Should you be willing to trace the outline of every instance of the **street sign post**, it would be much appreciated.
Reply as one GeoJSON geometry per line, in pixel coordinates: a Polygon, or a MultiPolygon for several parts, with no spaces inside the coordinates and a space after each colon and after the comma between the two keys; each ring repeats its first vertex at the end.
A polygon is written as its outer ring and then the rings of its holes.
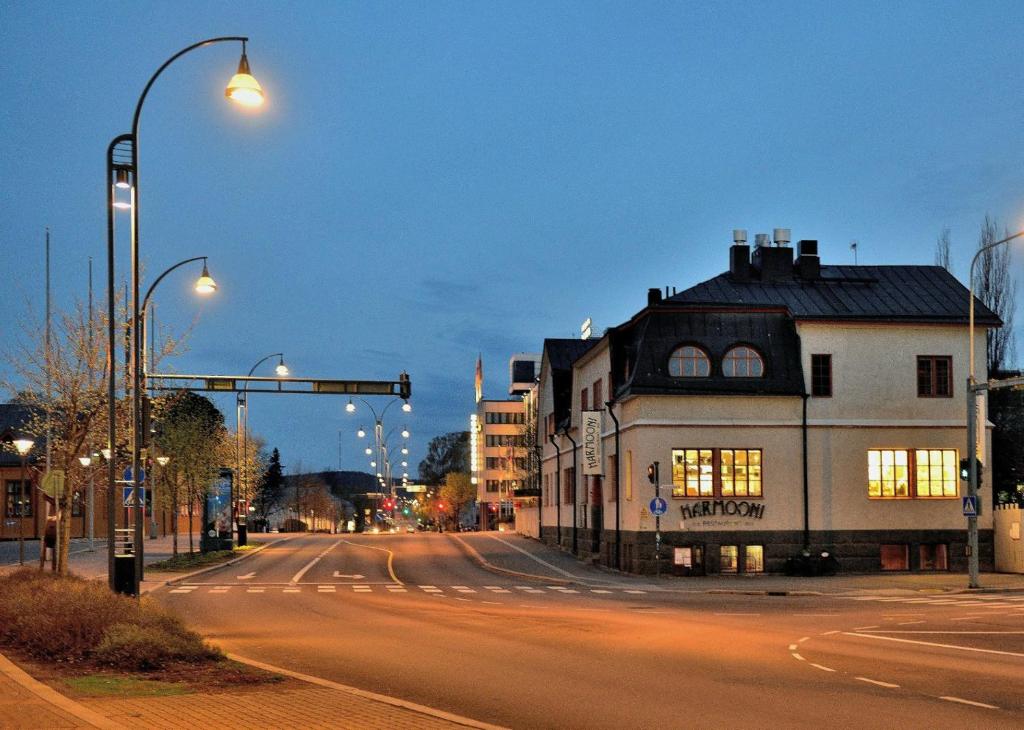
{"type": "Polygon", "coordinates": [[[654,461],[648,468],[648,479],[654,484],[655,490],[655,497],[650,504],[651,511],[655,516],[656,529],[655,534],[655,546],[656,576],[660,576],[661,541],[660,524],[660,518],[667,510],[667,503],[660,496],[660,466],[658,461],[654,461]]]}
{"type": "Polygon", "coordinates": [[[651,513],[657,517],[659,517],[666,514],[668,506],[666,500],[660,497],[656,497],[651,500],[649,506],[651,513]]]}
{"type": "Polygon", "coordinates": [[[979,514],[978,496],[969,496],[971,495],[962,497],[962,512],[965,517],[977,517],[979,514]]]}
{"type": "MultiPolygon", "coordinates": [[[[133,496],[134,488],[133,486],[129,486],[125,487],[122,487],[123,499],[123,507],[135,507],[135,501],[133,496]]],[[[145,505],[145,489],[140,488],[140,498],[145,505]]]]}

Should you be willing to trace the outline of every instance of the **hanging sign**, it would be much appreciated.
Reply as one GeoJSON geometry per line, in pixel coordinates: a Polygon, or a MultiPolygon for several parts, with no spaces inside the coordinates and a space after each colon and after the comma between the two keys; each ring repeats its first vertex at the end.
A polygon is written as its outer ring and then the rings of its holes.
{"type": "Polygon", "coordinates": [[[602,411],[594,410],[592,411],[582,411],[582,420],[581,427],[582,441],[583,475],[603,475],[603,462],[601,432],[602,428],[602,411]]]}

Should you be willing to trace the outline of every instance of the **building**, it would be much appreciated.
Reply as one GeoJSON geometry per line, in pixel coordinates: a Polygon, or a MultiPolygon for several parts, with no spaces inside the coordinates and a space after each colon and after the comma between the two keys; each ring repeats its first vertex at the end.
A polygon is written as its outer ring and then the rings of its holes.
{"type": "MultiPolygon", "coordinates": [[[[470,460],[471,478],[477,487],[477,513],[479,529],[497,529],[500,524],[512,521],[518,493],[535,474],[531,452],[533,418],[526,418],[533,402],[529,394],[535,391],[540,354],[519,353],[510,358],[509,367],[510,382],[508,399],[494,400],[484,398],[482,388],[482,363],[478,358],[476,376],[476,410],[470,417],[470,460]]],[[[519,501],[534,499],[520,496],[519,501]]]]}
{"type": "MultiPolygon", "coordinates": [[[[636,572],[673,571],[687,574],[780,572],[803,553],[815,561],[825,552],[846,571],[965,569],[966,536],[957,466],[967,441],[962,387],[968,373],[968,290],[943,268],[928,266],[822,266],[816,241],[800,241],[795,259],[785,230],[776,229],[775,246],[762,235],[752,255],[741,230],[729,252],[729,270],[675,295],[649,289],[646,307],[596,340],[545,340],[538,394],[539,421],[544,441],[541,512],[543,539],[602,563],[636,572]],[[659,520],[650,504],[657,494],[668,503],[659,520]],[[662,543],[656,552],[655,534],[660,526],[662,543]]],[[[992,510],[983,510],[979,523],[982,567],[992,567],[992,510]]],[[[976,321],[981,329],[1001,326],[997,316],[976,301],[976,321]]],[[[985,337],[975,338],[979,380],[985,378],[985,337]]],[[[978,453],[989,463],[990,428],[980,429],[978,453]]]]}

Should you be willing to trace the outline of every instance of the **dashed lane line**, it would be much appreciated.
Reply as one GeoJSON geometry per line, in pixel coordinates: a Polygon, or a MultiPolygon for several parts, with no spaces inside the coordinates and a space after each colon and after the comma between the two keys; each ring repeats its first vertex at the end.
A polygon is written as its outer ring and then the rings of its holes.
{"type": "Polygon", "coordinates": [[[845,635],[876,640],[914,644],[972,652],[1007,656],[1024,657],[1024,653],[1012,652],[1000,650],[961,646],[893,637],[867,633],[843,632],[845,635]]]}
{"type": "Polygon", "coordinates": [[[953,696],[940,696],[938,699],[986,709],[999,709],[998,707],[993,705],[970,700],[953,696]]]}
{"type": "Polygon", "coordinates": [[[823,671],[833,673],[837,670],[818,664],[814,663],[809,663],[810,666],[823,671]]]}
{"type": "Polygon", "coordinates": [[[868,678],[859,676],[854,678],[857,680],[886,688],[894,689],[898,689],[901,685],[896,684],[868,678]]]}

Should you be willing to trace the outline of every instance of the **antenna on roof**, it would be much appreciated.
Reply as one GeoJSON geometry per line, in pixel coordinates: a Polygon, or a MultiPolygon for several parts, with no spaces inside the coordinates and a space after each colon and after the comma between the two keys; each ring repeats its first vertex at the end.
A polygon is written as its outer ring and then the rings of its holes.
{"type": "Polygon", "coordinates": [[[850,244],[850,249],[852,250],[854,257],[854,262],[856,266],[858,263],[858,240],[852,240],[850,244]]]}

